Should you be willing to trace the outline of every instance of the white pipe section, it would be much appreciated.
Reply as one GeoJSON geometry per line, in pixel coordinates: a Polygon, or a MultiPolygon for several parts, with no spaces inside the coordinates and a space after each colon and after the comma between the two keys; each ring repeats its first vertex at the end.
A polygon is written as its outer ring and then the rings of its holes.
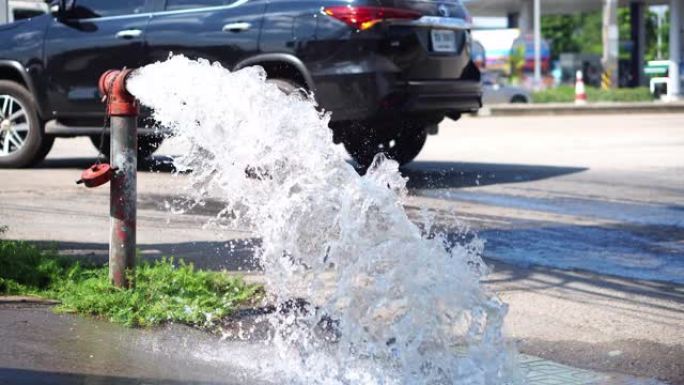
{"type": "Polygon", "coordinates": [[[670,61],[669,72],[668,97],[671,99],[676,99],[681,94],[680,73],[679,69],[681,61],[681,55],[682,47],[681,43],[682,21],[682,4],[684,0],[670,0],[670,20],[669,43],[669,51],[670,61]]]}
{"type": "Polygon", "coordinates": [[[541,15],[540,0],[534,0],[534,68],[534,85],[535,89],[539,89],[541,86],[541,15]]]}

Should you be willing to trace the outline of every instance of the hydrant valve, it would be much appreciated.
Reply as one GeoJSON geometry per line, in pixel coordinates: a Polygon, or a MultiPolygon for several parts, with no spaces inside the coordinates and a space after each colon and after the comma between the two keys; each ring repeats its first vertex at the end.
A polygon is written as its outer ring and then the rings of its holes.
{"type": "Polygon", "coordinates": [[[100,78],[98,83],[98,87],[101,94],[106,99],[107,111],[108,116],[139,116],[139,107],[135,97],[128,92],[126,88],[126,80],[133,70],[129,69],[122,70],[110,70],[105,72],[100,78]]]}

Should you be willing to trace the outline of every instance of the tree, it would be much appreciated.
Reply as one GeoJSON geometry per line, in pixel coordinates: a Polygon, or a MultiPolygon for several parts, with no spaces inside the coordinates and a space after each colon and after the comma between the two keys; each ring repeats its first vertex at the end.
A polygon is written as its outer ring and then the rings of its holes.
{"type": "MultiPolygon", "coordinates": [[[[669,24],[669,18],[666,17],[659,31],[658,26],[658,14],[650,10],[645,14],[645,56],[644,61],[657,60],[657,46],[658,34],[661,34],[663,45],[661,49],[664,58],[668,56],[669,24]]],[[[631,15],[628,8],[620,8],[618,14],[619,32],[621,41],[630,41],[631,37],[631,15]]],[[[631,53],[621,45],[620,58],[629,58],[631,53]]]]}
{"type": "MultiPolygon", "coordinates": [[[[546,15],[542,17],[542,36],[550,42],[552,57],[556,61],[561,53],[589,53],[602,55],[602,18],[601,11],[563,15],[546,15]]],[[[664,57],[668,57],[669,21],[669,10],[665,16],[663,24],[658,30],[657,21],[657,14],[650,9],[645,16],[646,38],[646,60],[656,59],[657,53],[657,35],[661,34],[663,44],[662,51],[664,57]]],[[[627,41],[631,39],[630,9],[625,7],[618,10],[618,25],[621,41],[627,41]]],[[[621,56],[628,56],[628,52],[621,52],[621,56]]]]}
{"type": "Polygon", "coordinates": [[[579,21],[576,15],[549,15],[542,17],[542,21],[541,30],[543,38],[550,42],[552,58],[557,60],[560,53],[573,52],[580,52],[580,43],[574,37],[579,25],[579,21]]]}
{"type": "Polygon", "coordinates": [[[548,15],[542,17],[542,36],[550,42],[551,46],[552,59],[556,60],[561,53],[590,53],[601,54],[602,50],[601,27],[602,21],[600,12],[590,12],[565,15],[548,15]]]}
{"type": "MultiPolygon", "coordinates": [[[[654,59],[661,59],[669,57],[669,42],[670,16],[670,12],[668,9],[663,16],[662,25],[658,29],[658,18],[657,14],[653,11],[652,22],[654,26],[653,28],[656,32],[655,36],[651,37],[653,38],[652,44],[647,45],[647,57],[650,57],[654,59]],[[662,57],[658,57],[657,52],[657,37],[658,33],[661,37],[662,43],[661,51],[662,57]]],[[[648,42],[648,36],[647,39],[648,42]]]]}

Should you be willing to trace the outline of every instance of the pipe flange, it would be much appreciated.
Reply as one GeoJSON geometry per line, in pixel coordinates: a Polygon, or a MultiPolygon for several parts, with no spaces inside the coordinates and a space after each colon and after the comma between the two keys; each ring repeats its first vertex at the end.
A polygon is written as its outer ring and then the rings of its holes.
{"type": "Polygon", "coordinates": [[[98,84],[99,91],[104,98],[107,104],[107,116],[139,116],[139,106],[135,97],[129,93],[126,87],[126,82],[128,77],[132,72],[131,68],[121,70],[110,70],[105,72],[100,78],[98,84]]]}

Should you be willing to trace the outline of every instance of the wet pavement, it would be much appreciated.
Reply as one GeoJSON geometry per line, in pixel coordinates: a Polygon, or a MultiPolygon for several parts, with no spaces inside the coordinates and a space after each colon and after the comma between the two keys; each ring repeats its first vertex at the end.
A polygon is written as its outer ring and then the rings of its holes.
{"type": "MultiPolygon", "coordinates": [[[[413,191],[417,206],[425,207],[427,200],[436,203],[432,206],[438,211],[453,210],[453,205],[458,205],[460,210],[456,216],[465,214],[461,207],[472,208],[478,214],[467,221],[487,243],[486,254],[491,258],[519,265],[542,265],[552,267],[578,269],[638,279],[658,280],[684,284],[684,207],[676,197],[684,197],[684,182],[672,172],[672,184],[662,187],[650,174],[635,172],[625,175],[624,171],[595,170],[591,171],[574,171],[562,177],[563,186],[552,180],[519,182],[508,186],[503,182],[488,186],[452,188],[445,187],[427,188],[420,186],[413,191]],[[661,190],[673,195],[673,200],[657,201],[657,194],[661,190]],[[650,189],[652,196],[637,196],[650,189]],[[623,179],[634,181],[634,185],[625,184],[623,179]],[[558,192],[548,187],[565,187],[558,192]],[[613,188],[618,183],[622,184],[622,189],[613,188]]],[[[497,177],[508,172],[493,166],[480,168],[484,179],[497,177]]],[[[409,173],[417,173],[424,166],[418,163],[408,167],[409,173]]]]}
{"type": "MultiPolygon", "coordinates": [[[[122,384],[244,384],[246,379],[239,368],[230,365],[229,359],[219,363],[197,358],[196,354],[204,350],[206,345],[217,345],[217,341],[207,334],[182,326],[172,326],[155,330],[128,329],[111,323],[65,314],[55,314],[47,306],[15,305],[0,305],[0,384],[15,384],[122,384]]],[[[250,378],[249,384],[259,383],[250,378]]]]}
{"type": "MultiPolygon", "coordinates": [[[[249,344],[243,341],[223,340],[187,327],[176,325],[150,330],[130,329],[104,322],[75,316],[54,314],[49,307],[42,305],[0,304],[0,383],[7,385],[27,385],[40,384],[61,385],[98,384],[121,385],[222,385],[267,383],[254,377],[248,361],[268,358],[268,347],[261,344],[249,344]]],[[[656,381],[579,369],[527,355],[520,355],[519,364],[530,385],[661,385],[656,381]]]]}

